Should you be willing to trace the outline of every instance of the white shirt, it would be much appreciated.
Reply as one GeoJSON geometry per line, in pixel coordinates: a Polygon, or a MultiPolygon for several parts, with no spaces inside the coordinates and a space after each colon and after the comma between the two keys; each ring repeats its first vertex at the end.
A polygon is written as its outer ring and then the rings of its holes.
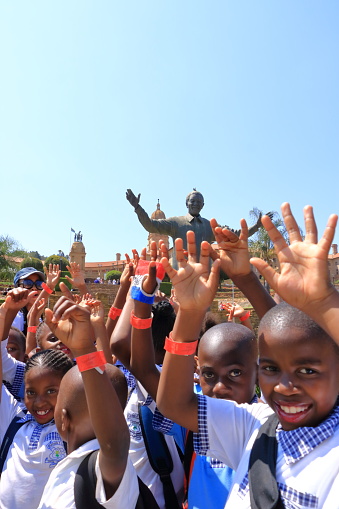
{"type": "MultiPolygon", "coordinates": [[[[236,470],[234,481],[225,508],[240,509],[250,509],[249,487],[246,477],[251,449],[260,427],[273,411],[266,404],[238,405],[230,401],[206,398],[207,406],[207,436],[203,438],[204,424],[199,422],[199,441],[201,445],[200,452],[205,452],[210,456],[214,456],[236,470]]],[[[331,509],[339,508],[339,428],[333,435],[319,445],[303,458],[289,465],[285,461],[282,449],[279,443],[276,470],[276,477],[285,507],[289,509],[304,509],[308,508],[331,509]]]]}
{"type": "MultiPolygon", "coordinates": [[[[20,509],[24,507],[28,509],[37,509],[44,487],[53,468],[66,455],[63,443],[57,431],[54,421],[42,426],[33,420],[26,423],[17,431],[12,444],[8,452],[1,477],[0,492],[1,509],[20,509]]],[[[9,425],[15,415],[20,414],[24,416],[21,411],[21,407],[3,386],[0,408],[0,440],[2,441],[9,425]]]]}
{"type": "MultiPolygon", "coordinates": [[[[91,440],[74,451],[63,460],[59,464],[52,472],[45,488],[38,509],[75,509],[74,492],[74,483],[75,475],[81,462],[89,452],[99,449],[99,444],[97,440],[91,440]]],[[[104,507],[108,509],[134,509],[139,495],[137,476],[133,467],[128,459],[125,472],[116,493],[107,501],[97,457],[96,467],[97,483],[95,496],[98,502],[104,507]]]]}

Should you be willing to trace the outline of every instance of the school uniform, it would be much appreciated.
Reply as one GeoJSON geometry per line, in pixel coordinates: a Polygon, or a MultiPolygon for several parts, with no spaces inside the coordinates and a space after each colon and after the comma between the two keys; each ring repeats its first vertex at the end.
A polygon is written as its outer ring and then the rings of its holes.
{"type": "MultiPolygon", "coordinates": [[[[287,509],[304,509],[311,508],[334,509],[339,507],[339,407],[336,406],[326,420],[316,427],[305,427],[285,432],[279,424],[276,433],[278,444],[278,450],[276,468],[276,477],[282,500],[287,509]]],[[[260,427],[274,411],[267,405],[259,403],[255,405],[239,405],[230,401],[214,399],[198,395],[198,417],[199,433],[194,434],[194,446],[197,453],[211,456],[217,458],[236,471],[232,487],[225,508],[250,509],[248,470],[249,459],[252,447],[260,427]]]]}
{"type": "MultiPolygon", "coordinates": [[[[100,448],[98,441],[95,439],[84,444],[63,459],[52,472],[43,492],[38,509],[75,509],[74,492],[74,484],[75,476],[80,464],[87,454],[100,448]]],[[[139,495],[139,490],[137,476],[131,463],[128,459],[123,477],[117,490],[111,498],[107,500],[106,498],[104,486],[97,458],[95,469],[97,480],[95,496],[97,500],[104,508],[111,509],[134,509],[139,495]]]]}
{"type": "Polygon", "coordinates": [[[53,420],[43,425],[37,423],[29,413],[24,414],[21,406],[3,385],[0,409],[0,438],[1,442],[14,416],[20,415],[25,423],[19,428],[9,449],[1,476],[0,493],[1,509],[21,509],[22,507],[36,509],[38,505],[45,485],[52,470],[66,454],[63,442],[57,431],[56,426],[53,420]]]}
{"type": "MultiPolygon", "coordinates": [[[[138,475],[143,482],[149,488],[161,509],[165,509],[165,503],[163,491],[163,485],[158,474],[152,468],[149,461],[141,429],[139,414],[139,405],[147,405],[154,412],[156,407],[155,403],[138,381],[124,367],[123,371],[127,380],[129,391],[128,401],[126,405],[124,413],[130,432],[130,443],[129,456],[138,475]]],[[[171,473],[171,478],[175,492],[179,501],[182,501],[184,472],[173,437],[167,436],[165,439],[173,461],[173,469],[171,473]]]]}
{"type": "MultiPolygon", "coordinates": [[[[223,509],[232,485],[235,472],[229,467],[217,459],[204,455],[196,454],[191,459],[187,504],[188,509],[203,509],[211,507],[214,509],[223,509]]],[[[179,426],[156,410],[153,419],[153,426],[157,431],[174,436],[177,443],[184,453],[186,445],[187,430],[179,426]]],[[[202,394],[201,388],[199,384],[194,384],[194,392],[197,394],[202,394]]],[[[254,396],[250,404],[259,402],[257,396],[254,396]]]]}

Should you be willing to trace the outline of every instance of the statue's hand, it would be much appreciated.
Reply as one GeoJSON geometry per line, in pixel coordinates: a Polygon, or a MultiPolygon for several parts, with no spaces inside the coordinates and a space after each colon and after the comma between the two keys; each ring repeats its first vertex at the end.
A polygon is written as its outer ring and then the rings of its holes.
{"type": "Polygon", "coordinates": [[[127,189],[126,196],[127,199],[131,205],[135,208],[138,206],[140,199],[140,194],[139,192],[138,197],[135,196],[131,189],[127,189]]]}

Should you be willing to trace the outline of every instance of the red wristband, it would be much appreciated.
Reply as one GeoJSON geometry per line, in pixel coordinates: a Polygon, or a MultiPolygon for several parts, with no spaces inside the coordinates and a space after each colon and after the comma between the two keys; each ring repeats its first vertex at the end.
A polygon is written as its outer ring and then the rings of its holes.
{"type": "Polygon", "coordinates": [[[113,306],[112,305],[109,311],[108,316],[108,317],[113,320],[114,320],[121,315],[122,311],[122,309],[117,308],[113,306]]]}
{"type": "Polygon", "coordinates": [[[42,286],[43,290],[47,292],[48,294],[52,294],[53,292],[53,290],[49,288],[49,287],[44,281],[41,286],[42,286]]]}
{"type": "Polygon", "coordinates": [[[36,333],[37,329],[37,326],[31,326],[27,327],[27,332],[36,333]]]}
{"type": "Polygon", "coordinates": [[[143,319],[135,316],[133,310],[131,313],[130,322],[133,327],[137,329],[146,329],[150,328],[152,324],[153,314],[152,314],[150,318],[143,319]]]}
{"type": "Polygon", "coordinates": [[[81,372],[93,369],[96,369],[101,375],[104,371],[106,360],[105,356],[103,351],[96,351],[77,357],[76,362],[78,366],[79,371],[81,372]]]}
{"type": "Polygon", "coordinates": [[[251,313],[249,310],[246,314],[240,317],[239,318],[241,322],[245,321],[250,317],[251,313]]]}
{"type": "Polygon", "coordinates": [[[170,337],[166,337],[164,348],[167,352],[178,355],[188,356],[196,353],[197,346],[198,344],[198,340],[191,342],[178,342],[174,341],[171,337],[171,332],[169,336],[170,337]]]}

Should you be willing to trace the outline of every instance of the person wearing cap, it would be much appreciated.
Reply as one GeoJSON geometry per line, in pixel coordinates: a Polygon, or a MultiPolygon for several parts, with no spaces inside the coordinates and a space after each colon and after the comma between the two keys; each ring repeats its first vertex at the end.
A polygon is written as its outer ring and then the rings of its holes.
{"type": "Polygon", "coordinates": [[[20,330],[26,335],[27,333],[27,316],[28,312],[34,303],[39,294],[43,290],[42,285],[45,281],[45,277],[44,273],[38,270],[33,267],[25,267],[17,272],[14,277],[14,287],[21,287],[35,292],[31,296],[30,300],[26,306],[20,310],[14,320],[12,325],[16,327],[20,330]]]}

